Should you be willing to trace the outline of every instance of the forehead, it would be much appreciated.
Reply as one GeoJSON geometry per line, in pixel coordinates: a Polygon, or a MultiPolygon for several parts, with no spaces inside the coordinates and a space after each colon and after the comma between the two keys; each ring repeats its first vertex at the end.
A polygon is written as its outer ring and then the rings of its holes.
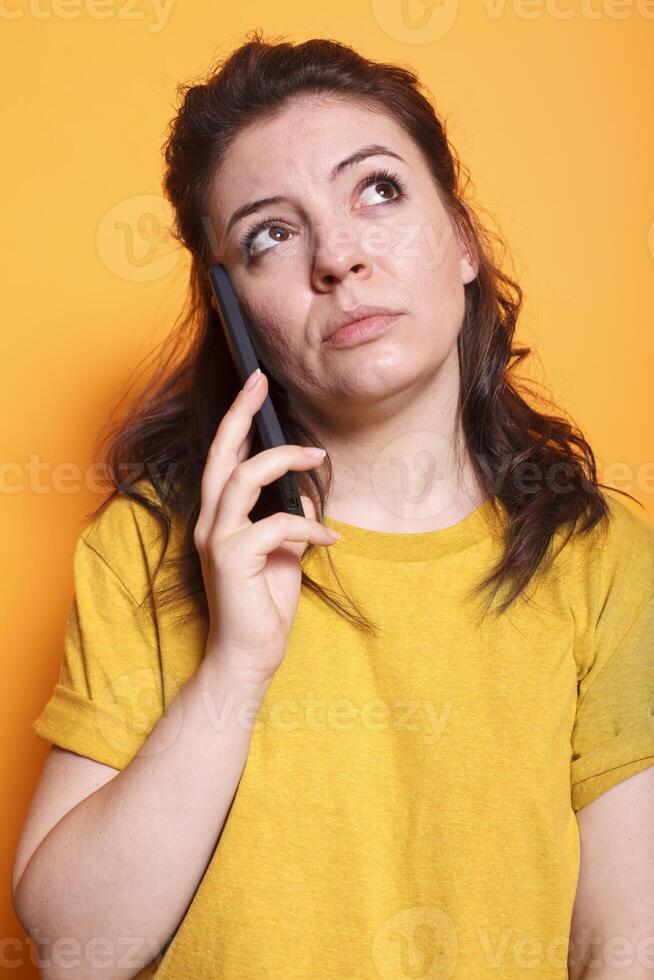
{"type": "MultiPolygon", "coordinates": [[[[273,116],[247,126],[235,137],[223,160],[215,185],[214,201],[220,216],[252,198],[270,193],[310,192],[317,181],[329,182],[329,173],[334,165],[364,145],[372,143],[384,144],[399,154],[411,165],[418,165],[418,153],[411,139],[393,118],[382,111],[367,108],[349,101],[323,97],[308,97],[295,101],[273,116]]],[[[383,158],[377,157],[377,162],[383,166],[383,158]]]]}

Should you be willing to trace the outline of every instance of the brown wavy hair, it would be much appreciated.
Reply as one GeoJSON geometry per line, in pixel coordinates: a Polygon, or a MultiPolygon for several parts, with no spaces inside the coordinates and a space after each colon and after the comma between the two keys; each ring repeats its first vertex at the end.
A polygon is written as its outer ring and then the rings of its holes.
{"type": "MultiPolygon", "coordinates": [[[[503,613],[526,589],[533,576],[550,565],[553,534],[562,525],[585,532],[611,514],[596,478],[595,458],[589,444],[571,421],[539,410],[524,397],[529,393],[553,408],[550,399],[514,377],[515,366],[532,351],[512,344],[523,295],[520,286],[499,266],[506,249],[499,234],[482,225],[477,208],[463,198],[472,181],[448,139],[445,126],[417,75],[407,67],[368,60],[349,46],[330,39],[313,39],[294,45],[282,37],[266,41],[258,28],[231,55],[217,61],[201,81],[177,85],[179,105],[165,138],[163,190],[174,211],[173,239],[190,251],[191,261],[188,296],[175,328],[152,353],[155,369],[123,418],[106,433],[102,455],[111,480],[111,495],[94,511],[93,518],[119,493],[129,496],[155,516],[164,540],[149,593],[165,560],[177,568],[172,584],[157,594],[160,604],[193,597],[207,614],[206,593],[192,534],[199,514],[201,478],[210,444],[220,421],[239,392],[240,384],[212,302],[207,270],[215,260],[203,216],[210,215],[209,188],[236,134],[245,126],[281,110],[293,99],[314,93],[339,98],[389,114],[408,134],[423,153],[449,214],[478,263],[477,277],[465,285],[465,314],[457,340],[460,369],[459,418],[473,468],[503,529],[503,555],[496,566],[472,592],[490,592],[486,612],[502,586],[508,593],[496,612],[503,613]],[[178,556],[166,558],[172,519],[183,521],[183,548],[178,556]],[[542,479],[537,493],[521,485],[525,477],[542,479]],[[553,478],[565,473],[565,485],[553,478]]],[[[268,371],[270,395],[288,443],[319,446],[317,438],[292,415],[283,390],[268,371]]],[[[344,605],[337,594],[313,581],[303,568],[314,546],[309,544],[302,555],[302,583],[362,630],[378,631],[350,598],[344,605]]],[[[333,475],[328,453],[319,472],[295,473],[302,493],[311,497],[321,521],[333,475]]],[[[271,487],[264,487],[249,518],[256,521],[278,509],[271,487]]],[[[255,431],[251,453],[263,448],[255,431]]]]}

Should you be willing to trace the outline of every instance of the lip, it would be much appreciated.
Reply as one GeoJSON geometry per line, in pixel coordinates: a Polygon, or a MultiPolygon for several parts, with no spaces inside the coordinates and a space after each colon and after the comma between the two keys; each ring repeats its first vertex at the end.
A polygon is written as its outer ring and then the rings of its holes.
{"type": "Polygon", "coordinates": [[[395,321],[402,315],[396,312],[395,314],[370,316],[359,319],[339,328],[323,342],[329,346],[342,348],[352,346],[372,340],[386,332],[395,321]]]}
{"type": "Polygon", "coordinates": [[[342,310],[333,320],[323,338],[323,342],[331,341],[338,346],[347,338],[367,334],[372,330],[376,331],[390,323],[400,315],[400,311],[384,307],[361,304],[350,310],[342,310]]]}

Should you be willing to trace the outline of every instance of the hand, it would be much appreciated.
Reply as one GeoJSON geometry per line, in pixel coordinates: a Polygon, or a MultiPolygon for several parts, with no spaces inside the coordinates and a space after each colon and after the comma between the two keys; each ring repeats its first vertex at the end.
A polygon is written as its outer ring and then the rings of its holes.
{"type": "Polygon", "coordinates": [[[249,676],[271,677],[282,662],[299,601],[301,578],[300,560],[308,542],[327,546],[336,540],[325,526],[315,519],[315,510],[309,497],[300,496],[307,518],[281,511],[253,523],[248,517],[263,488],[291,470],[307,470],[322,463],[324,457],[311,457],[301,445],[286,445],[264,450],[248,459],[254,433],[253,418],[267,396],[268,382],[262,373],[252,390],[242,389],[221,421],[209,450],[202,477],[200,510],[193,537],[200,559],[210,615],[206,653],[231,669],[249,676]]]}

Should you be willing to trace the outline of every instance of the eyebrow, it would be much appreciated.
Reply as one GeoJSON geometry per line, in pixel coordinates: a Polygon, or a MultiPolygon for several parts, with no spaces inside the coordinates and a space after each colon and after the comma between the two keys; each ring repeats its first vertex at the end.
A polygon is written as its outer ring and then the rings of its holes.
{"type": "MultiPolygon", "coordinates": [[[[330,174],[330,182],[345,170],[372,156],[384,155],[392,157],[405,163],[404,159],[390,148],[380,144],[371,144],[358,150],[334,166],[330,174]]],[[[242,206],[233,212],[226,226],[225,237],[227,237],[233,225],[245,217],[262,208],[288,200],[285,196],[277,195],[256,200],[242,206]]]]}

